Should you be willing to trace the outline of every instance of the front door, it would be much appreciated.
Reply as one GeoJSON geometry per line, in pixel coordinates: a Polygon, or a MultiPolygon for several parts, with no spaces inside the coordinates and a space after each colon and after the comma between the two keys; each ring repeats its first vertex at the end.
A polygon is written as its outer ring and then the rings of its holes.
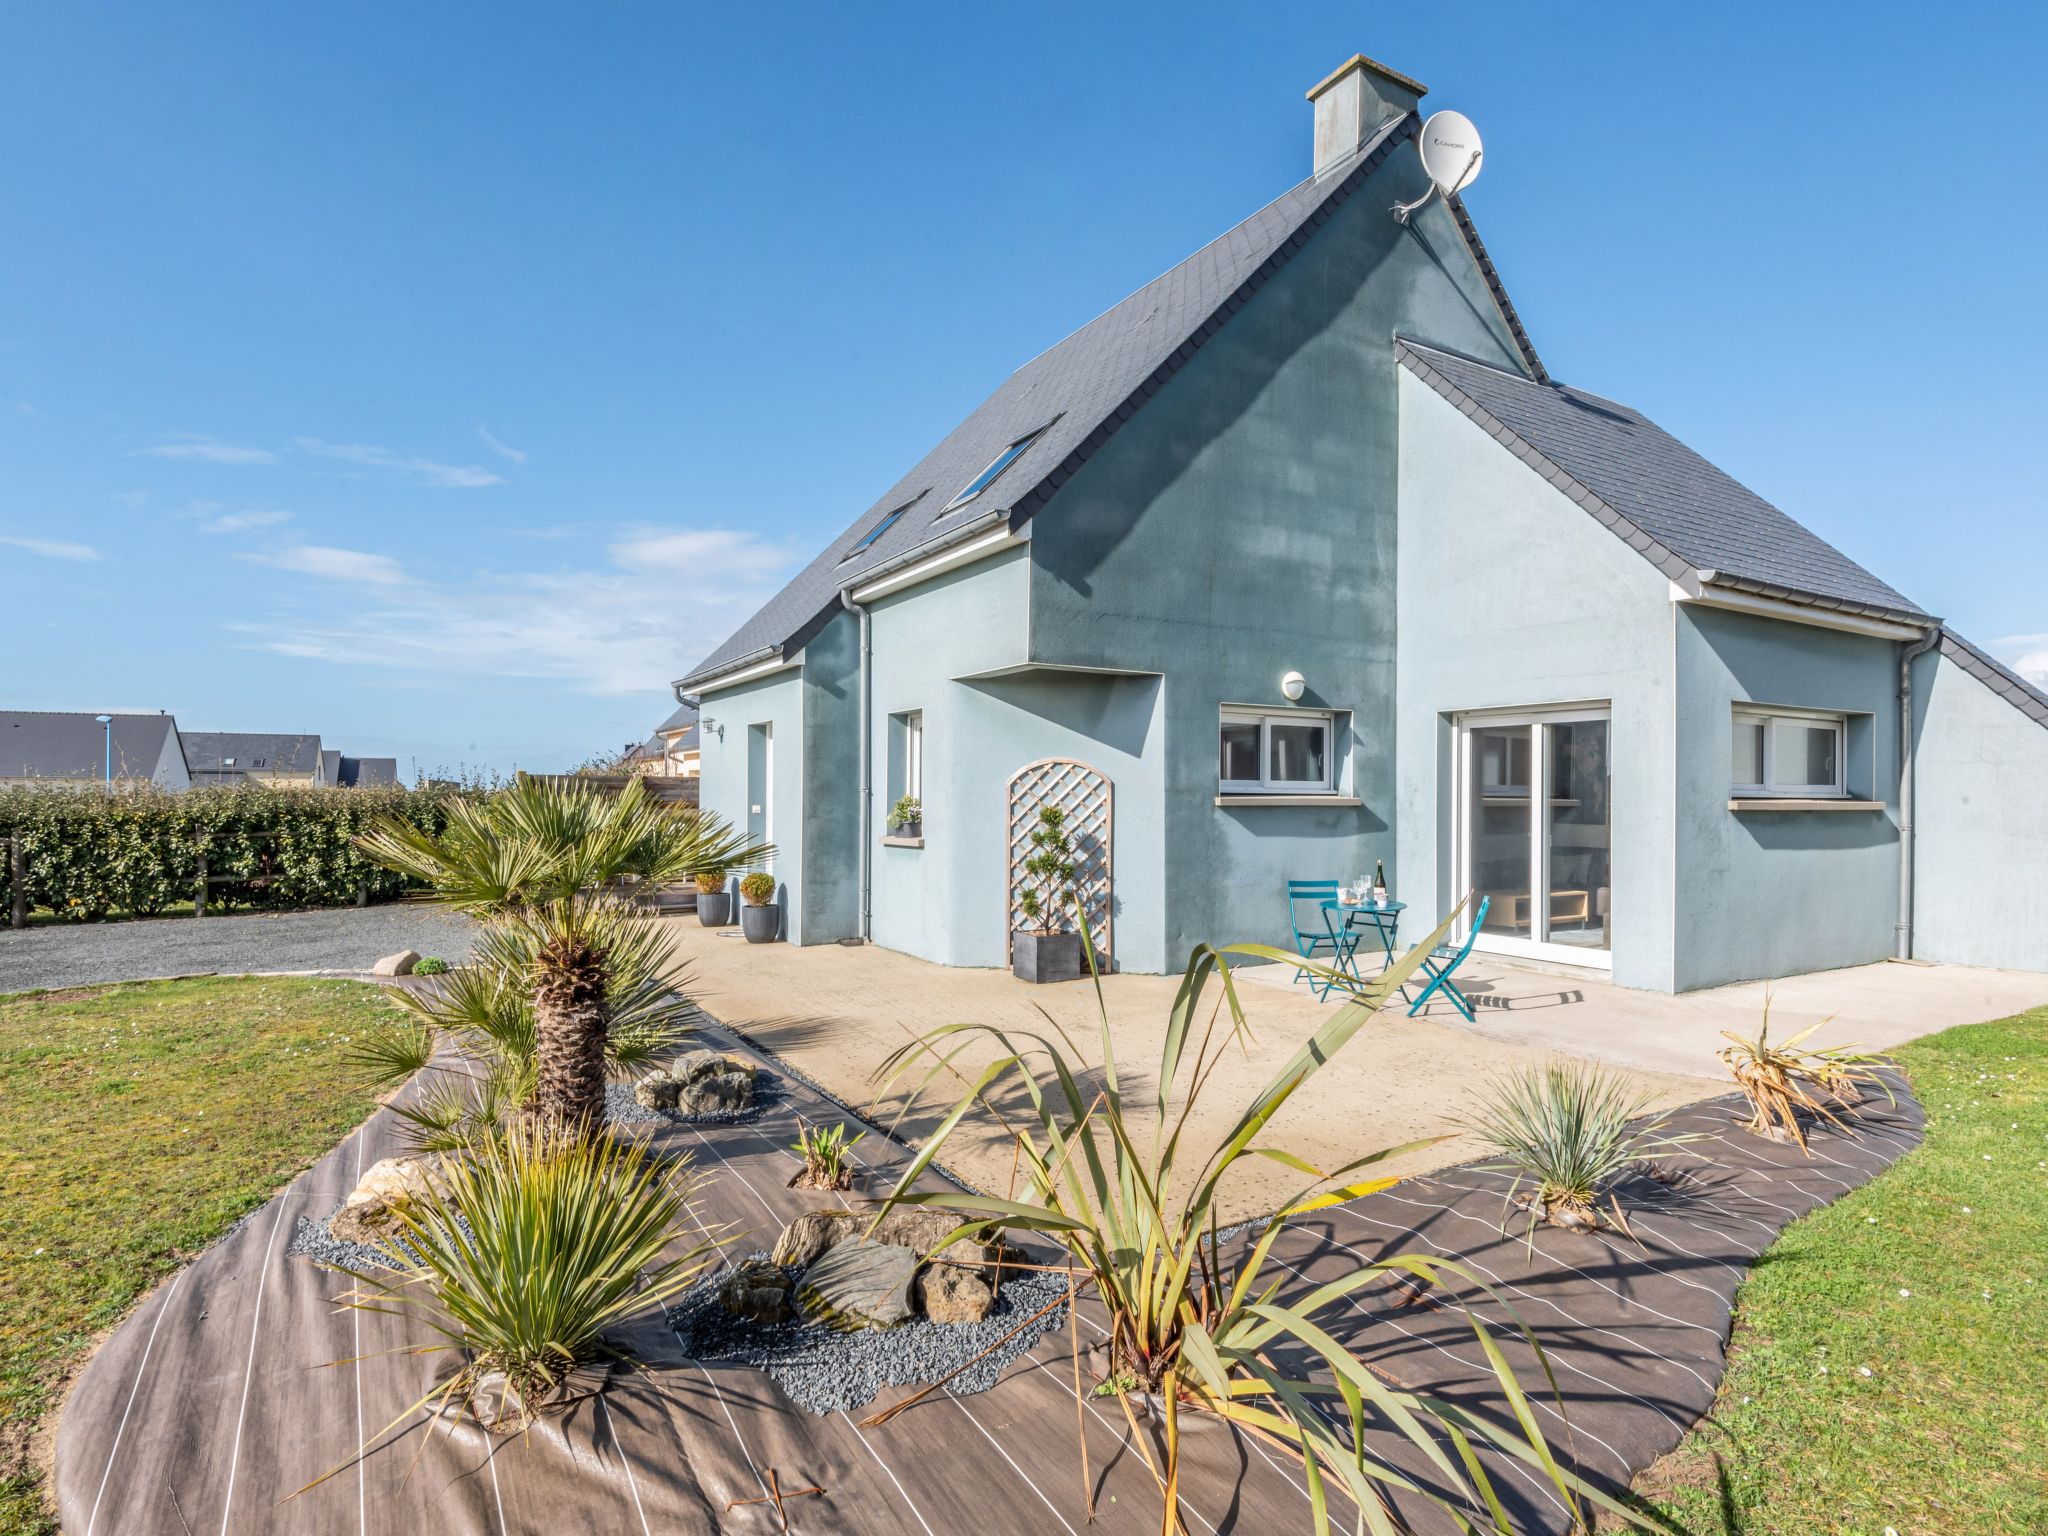
{"type": "Polygon", "coordinates": [[[1612,876],[1611,717],[1605,706],[1472,714],[1459,721],[1453,836],[1459,891],[1473,891],[1491,903],[1476,948],[1606,968],[1611,965],[1612,876]]]}
{"type": "Polygon", "coordinates": [[[747,834],[752,843],[761,844],[772,840],[773,733],[771,723],[759,723],[748,726],[747,789],[747,834]]]}

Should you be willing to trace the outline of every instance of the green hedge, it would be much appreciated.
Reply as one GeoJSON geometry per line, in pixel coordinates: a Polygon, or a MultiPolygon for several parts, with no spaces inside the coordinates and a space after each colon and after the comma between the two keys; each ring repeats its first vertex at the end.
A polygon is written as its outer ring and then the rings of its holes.
{"type": "MultiPolygon", "coordinates": [[[[208,884],[208,910],[331,906],[396,898],[408,888],[407,879],[359,857],[350,840],[379,817],[392,814],[434,833],[442,829],[455,790],[239,787],[198,789],[185,792],[17,788],[0,791],[0,839],[13,832],[23,838],[28,903],[78,920],[96,920],[111,914],[152,915],[192,905],[203,851],[208,875],[234,877],[208,884]]],[[[10,863],[0,843],[0,924],[12,902],[10,863]]]]}

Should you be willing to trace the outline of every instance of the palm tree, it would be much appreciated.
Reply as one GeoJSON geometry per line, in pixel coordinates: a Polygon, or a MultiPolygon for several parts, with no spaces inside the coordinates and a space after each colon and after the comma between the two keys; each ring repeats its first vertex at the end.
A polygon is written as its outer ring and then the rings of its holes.
{"type": "Polygon", "coordinates": [[[387,817],[356,842],[366,857],[427,884],[431,898],[506,930],[532,958],[527,979],[533,998],[535,1081],[528,1109],[542,1123],[585,1132],[602,1123],[606,1046],[609,1024],[607,955],[625,903],[618,888],[629,877],[656,884],[762,862],[773,847],[751,843],[722,819],[697,807],[668,805],[651,797],[637,777],[620,793],[592,785],[520,775],[515,784],[481,801],[454,801],[445,830],[437,837],[387,817]]]}

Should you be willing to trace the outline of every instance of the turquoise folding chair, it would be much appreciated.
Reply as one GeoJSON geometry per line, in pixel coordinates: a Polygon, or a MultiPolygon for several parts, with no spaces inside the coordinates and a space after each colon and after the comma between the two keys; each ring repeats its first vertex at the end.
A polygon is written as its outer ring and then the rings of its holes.
{"type": "MultiPolygon", "coordinates": [[[[1325,960],[1333,967],[1355,974],[1350,960],[1357,936],[1333,926],[1324,903],[1338,900],[1341,883],[1335,880],[1317,881],[1289,880],[1287,885],[1290,926],[1297,951],[1305,960],[1325,960]],[[1311,922],[1305,926],[1300,919],[1303,906],[1310,910],[1311,922]]],[[[1298,967],[1294,980],[1309,977],[1319,999],[1325,998],[1335,983],[1298,967]]]]}
{"type": "Polygon", "coordinates": [[[1408,1010],[1411,1018],[1423,1008],[1432,994],[1440,989],[1469,1023],[1475,1019],[1473,1005],[1450,978],[1470,954],[1488,913],[1490,902],[1490,897],[1481,900],[1462,946],[1439,945],[1421,961],[1420,970],[1430,980],[1408,1010]]]}

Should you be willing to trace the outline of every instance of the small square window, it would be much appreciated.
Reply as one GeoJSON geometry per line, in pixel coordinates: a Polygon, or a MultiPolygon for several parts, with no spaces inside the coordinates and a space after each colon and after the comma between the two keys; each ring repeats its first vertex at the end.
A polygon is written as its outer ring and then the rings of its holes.
{"type": "Polygon", "coordinates": [[[1219,784],[1225,793],[1315,793],[1333,790],[1333,760],[1334,715],[1316,712],[1260,713],[1231,710],[1222,713],[1219,731],[1219,784]]]}
{"type": "Polygon", "coordinates": [[[1845,796],[1844,768],[1846,720],[1842,716],[1801,712],[1738,708],[1733,716],[1731,736],[1731,786],[1735,795],[1756,798],[1827,798],[1845,796]]]}

